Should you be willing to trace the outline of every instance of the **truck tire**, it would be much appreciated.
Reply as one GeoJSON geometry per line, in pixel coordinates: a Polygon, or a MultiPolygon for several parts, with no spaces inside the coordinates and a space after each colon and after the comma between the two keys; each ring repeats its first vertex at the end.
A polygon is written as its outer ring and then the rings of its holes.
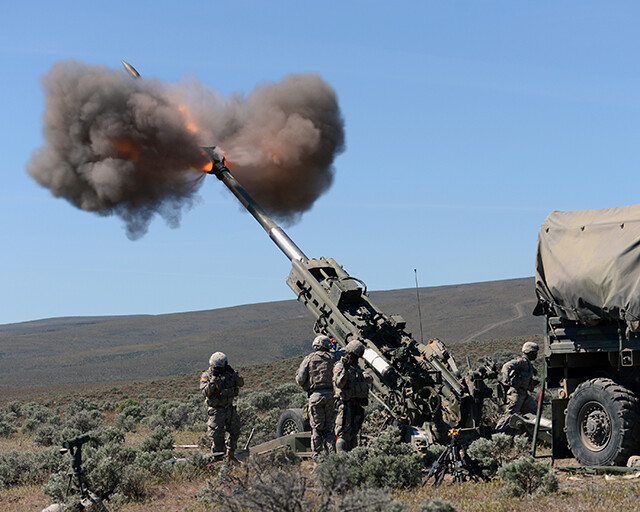
{"type": "Polygon", "coordinates": [[[303,409],[286,409],[281,415],[278,421],[276,429],[276,436],[280,437],[294,433],[307,431],[311,430],[309,424],[304,420],[303,413],[303,409]]]}
{"type": "Polygon", "coordinates": [[[637,446],[640,429],[639,401],[635,394],[608,378],[598,378],[581,383],[570,397],[565,414],[565,431],[569,448],[577,460],[584,465],[624,465],[637,446]]]}

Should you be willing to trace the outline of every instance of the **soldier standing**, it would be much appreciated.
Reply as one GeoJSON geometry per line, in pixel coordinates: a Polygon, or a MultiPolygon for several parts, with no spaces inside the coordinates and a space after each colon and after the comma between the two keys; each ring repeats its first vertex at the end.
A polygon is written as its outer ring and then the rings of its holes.
{"type": "Polygon", "coordinates": [[[228,461],[236,463],[235,452],[241,428],[240,419],[232,400],[239,394],[239,388],[244,385],[244,380],[228,363],[227,356],[221,352],[215,352],[210,357],[208,369],[201,374],[200,389],[206,401],[208,408],[207,434],[212,440],[211,450],[214,455],[221,456],[225,454],[225,431],[230,435],[226,445],[226,456],[228,461]]]}
{"type": "Polygon", "coordinates": [[[532,342],[525,342],[522,348],[522,355],[504,364],[501,370],[501,378],[504,385],[508,386],[507,397],[507,405],[504,413],[500,418],[496,426],[496,432],[504,432],[508,429],[510,420],[513,415],[519,412],[528,413],[535,413],[537,410],[537,403],[528,393],[534,389],[538,382],[534,377],[538,373],[531,362],[536,359],[539,348],[537,344],[532,342]]]}
{"type": "Polygon", "coordinates": [[[327,336],[320,335],[315,337],[312,343],[313,352],[305,357],[298,369],[296,375],[296,381],[308,394],[308,402],[309,422],[312,428],[311,445],[314,461],[319,463],[322,453],[335,453],[335,437],[334,433],[335,407],[332,379],[335,357],[334,353],[330,352],[331,342],[327,336]]]}
{"type": "Polygon", "coordinates": [[[363,354],[365,350],[363,343],[358,340],[353,340],[346,345],[346,354],[335,364],[333,372],[333,381],[334,393],[337,400],[337,411],[335,423],[336,447],[337,452],[346,452],[357,446],[357,437],[364,419],[364,408],[368,403],[368,385],[363,371],[358,365],[358,360],[363,354]]]}

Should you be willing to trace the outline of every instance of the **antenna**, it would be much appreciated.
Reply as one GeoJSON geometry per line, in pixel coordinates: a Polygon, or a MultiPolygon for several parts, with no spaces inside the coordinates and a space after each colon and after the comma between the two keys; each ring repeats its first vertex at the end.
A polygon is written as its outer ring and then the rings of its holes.
{"type": "Polygon", "coordinates": [[[418,309],[419,319],[421,338],[421,343],[424,343],[423,328],[421,312],[420,298],[419,293],[418,280],[417,273],[417,269],[414,268],[415,279],[416,287],[416,292],[418,309]]]}

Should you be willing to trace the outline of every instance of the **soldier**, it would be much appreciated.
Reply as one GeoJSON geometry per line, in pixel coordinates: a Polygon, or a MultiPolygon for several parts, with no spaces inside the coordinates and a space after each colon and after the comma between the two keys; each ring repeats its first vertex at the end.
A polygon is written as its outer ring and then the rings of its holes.
{"type": "Polygon", "coordinates": [[[539,382],[533,377],[538,373],[531,363],[536,359],[539,348],[537,344],[532,342],[525,342],[522,348],[522,355],[504,364],[501,370],[501,378],[503,385],[508,386],[507,397],[507,405],[504,413],[500,418],[496,426],[496,432],[504,432],[508,430],[509,426],[509,421],[513,415],[519,412],[528,413],[533,413],[537,412],[537,402],[529,395],[529,391],[532,391],[539,382]]]}
{"type": "Polygon", "coordinates": [[[353,340],[346,345],[346,354],[335,364],[333,372],[333,381],[334,393],[337,400],[337,411],[335,423],[336,447],[337,452],[346,452],[357,446],[357,437],[364,419],[364,408],[368,403],[368,395],[369,391],[367,382],[364,372],[358,365],[358,359],[364,354],[365,346],[358,340],[353,340]]]}
{"type": "Polygon", "coordinates": [[[296,381],[307,392],[309,399],[308,404],[309,422],[312,428],[311,445],[314,461],[319,462],[323,453],[335,453],[335,437],[334,433],[335,407],[332,379],[335,357],[334,353],[330,352],[331,342],[327,336],[320,335],[315,337],[312,343],[313,352],[305,357],[298,369],[296,375],[296,381]]]}
{"type": "Polygon", "coordinates": [[[228,461],[236,463],[235,454],[241,427],[240,419],[233,402],[234,397],[238,396],[240,387],[244,386],[244,380],[228,363],[227,356],[221,352],[216,352],[211,355],[209,362],[209,369],[201,374],[200,388],[208,406],[207,434],[212,440],[211,450],[214,455],[221,456],[225,454],[225,430],[229,435],[228,441],[226,445],[226,456],[228,461]]]}

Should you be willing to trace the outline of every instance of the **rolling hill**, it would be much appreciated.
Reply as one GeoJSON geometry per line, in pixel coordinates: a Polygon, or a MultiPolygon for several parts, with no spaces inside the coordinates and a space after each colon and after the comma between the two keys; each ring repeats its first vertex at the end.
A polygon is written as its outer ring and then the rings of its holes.
{"type": "MultiPolygon", "coordinates": [[[[309,352],[313,319],[303,306],[292,300],[204,311],[172,314],[108,317],[75,317],[50,319],[0,326],[0,387],[10,388],[103,382],[147,380],[195,372],[204,368],[212,351],[225,351],[233,365],[242,366],[294,357],[309,352]]],[[[438,336],[458,357],[477,342],[535,336],[542,332],[542,321],[530,315],[535,301],[533,277],[508,280],[458,285],[420,288],[424,340],[438,336]]],[[[372,299],[386,314],[400,314],[406,319],[408,329],[419,341],[421,334],[415,288],[369,293],[372,299]]]]}

